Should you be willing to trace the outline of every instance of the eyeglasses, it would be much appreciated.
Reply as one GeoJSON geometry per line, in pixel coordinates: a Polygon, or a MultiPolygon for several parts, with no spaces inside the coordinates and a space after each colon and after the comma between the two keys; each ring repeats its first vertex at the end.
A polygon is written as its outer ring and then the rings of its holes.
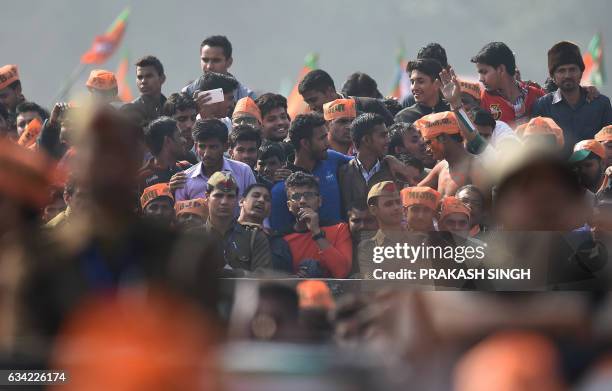
{"type": "Polygon", "coordinates": [[[317,192],[305,192],[301,193],[293,193],[289,198],[290,200],[295,201],[300,201],[303,197],[307,200],[311,199],[318,196],[320,194],[317,192]]]}

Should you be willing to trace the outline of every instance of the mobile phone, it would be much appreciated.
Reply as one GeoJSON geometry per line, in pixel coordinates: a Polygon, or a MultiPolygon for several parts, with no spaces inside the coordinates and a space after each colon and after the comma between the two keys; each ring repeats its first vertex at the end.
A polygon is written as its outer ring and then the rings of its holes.
{"type": "Polygon", "coordinates": [[[201,91],[198,93],[198,97],[201,95],[208,93],[211,98],[212,99],[205,104],[209,105],[207,104],[212,104],[222,102],[224,101],[224,97],[223,90],[222,88],[216,88],[218,89],[214,89],[205,91],[201,91]]]}

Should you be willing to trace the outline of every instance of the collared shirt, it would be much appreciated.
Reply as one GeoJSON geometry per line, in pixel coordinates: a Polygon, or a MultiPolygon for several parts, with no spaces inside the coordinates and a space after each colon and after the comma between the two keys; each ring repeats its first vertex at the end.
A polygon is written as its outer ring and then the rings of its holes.
{"type": "Polygon", "coordinates": [[[450,105],[444,100],[440,98],[437,104],[433,108],[427,106],[420,103],[416,103],[413,105],[400,111],[396,114],[394,118],[395,122],[402,122],[411,123],[424,116],[432,113],[436,113],[441,112],[450,111],[450,105]]]}
{"type": "Polygon", "coordinates": [[[497,92],[484,90],[481,94],[481,100],[480,105],[483,109],[488,110],[496,121],[502,121],[513,127],[521,123],[528,121],[530,117],[536,116],[533,112],[535,102],[539,98],[544,95],[544,91],[535,87],[519,81],[517,85],[521,93],[515,102],[510,102],[497,92]]]}
{"type": "Polygon", "coordinates": [[[589,102],[586,99],[586,91],[582,87],[580,99],[574,108],[563,97],[559,89],[542,97],[535,103],[533,111],[533,116],[542,116],[551,118],[563,129],[565,142],[564,143],[566,153],[570,154],[574,144],[580,141],[588,139],[593,139],[595,134],[602,128],[612,123],[612,108],[608,97],[601,95],[589,102]]]}
{"type": "MultiPolygon", "coordinates": [[[[175,196],[176,201],[190,200],[196,198],[204,198],[209,177],[207,177],[202,169],[202,162],[199,163],[184,171],[187,177],[187,179],[184,187],[176,191],[175,196]]],[[[241,196],[246,188],[252,184],[257,183],[251,169],[247,164],[223,157],[223,165],[220,171],[228,172],[232,174],[236,180],[239,191],[239,196],[241,196]]],[[[239,208],[237,208],[237,216],[239,213],[239,208]]]]}
{"type": "Polygon", "coordinates": [[[366,170],[364,166],[362,164],[356,156],[355,159],[356,164],[360,171],[366,183],[379,171],[381,170],[382,166],[380,160],[377,160],[376,164],[375,164],[370,171],[366,170]]]}

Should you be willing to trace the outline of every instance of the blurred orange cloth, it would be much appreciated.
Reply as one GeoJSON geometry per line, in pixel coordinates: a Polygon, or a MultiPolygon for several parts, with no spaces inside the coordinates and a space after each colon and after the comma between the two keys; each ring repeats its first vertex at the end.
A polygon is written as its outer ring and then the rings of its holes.
{"type": "Polygon", "coordinates": [[[325,282],[317,280],[307,280],[299,283],[296,288],[299,298],[299,305],[301,309],[312,308],[323,308],[329,310],[334,308],[335,304],[329,288],[325,282]]]}
{"type": "Polygon", "coordinates": [[[527,124],[524,129],[522,133],[523,138],[528,137],[532,135],[545,134],[550,134],[554,135],[556,140],[559,147],[563,147],[564,141],[563,130],[557,125],[555,121],[550,118],[544,117],[533,117],[527,124]]]}
{"type": "Polygon", "coordinates": [[[414,122],[415,127],[420,131],[423,137],[427,140],[433,139],[443,134],[447,134],[451,135],[460,133],[459,126],[455,114],[447,111],[448,112],[443,112],[426,115],[414,122]]]}
{"type": "Polygon", "coordinates": [[[47,156],[44,153],[25,148],[6,139],[0,139],[0,193],[15,200],[36,208],[41,208],[45,206],[48,201],[51,184],[56,180],[55,175],[55,163],[47,156]]]}
{"type": "Polygon", "coordinates": [[[164,292],[148,290],[146,294],[134,287],[134,292],[127,290],[117,297],[102,295],[83,300],[82,304],[65,322],[56,343],[52,360],[53,368],[65,369],[69,377],[67,384],[59,386],[57,390],[120,391],[149,390],[218,390],[216,360],[213,348],[219,337],[212,323],[201,313],[185,301],[164,292]]]}
{"type": "Polygon", "coordinates": [[[549,339],[536,333],[519,331],[506,331],[490,336],[465,353],[456,366],[454,376],[454,391],[560,391],[565,389],[560,376],[559,357],[554,345],[549,339]]]}
{"type": "Polygon", "coordinates": [[[437,210],[438,204],[441,196],[439,192],[429,187],[423,186],[417,186],[413,187],[409,187],[405,188],[400,192],[403,206],[408,207],[414,205],[422,205],[427,207],[433,210],[437,210]]]}

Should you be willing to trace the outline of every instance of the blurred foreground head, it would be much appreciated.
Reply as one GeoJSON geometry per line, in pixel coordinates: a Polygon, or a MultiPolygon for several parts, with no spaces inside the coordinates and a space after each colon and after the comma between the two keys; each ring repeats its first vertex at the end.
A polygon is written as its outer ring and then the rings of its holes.
{"type": "Polygon", "coordinates": [[[136,124],[123,114],[109,107],[103,107],[94,110],[87,119],[83,119],[84,123],[83,130],[75,135],[75,146],[77,153],[72,162],[73,175],[77,183],[91,196],[92,206],[110,216],[115,216],[132,213],[136,202],[135,193],[135,187],[138,170],[142,164],[144,151],[144,137],[142,128],[136,124]]]}
{"type": "Polygon", "coordinates": [[[488,390],[511,391],[558,391],[566,389],[560,377],[559,359],[558,354],[552,342],[539,334],[530,332],[511,331],[496,334],[487,338],[468,351],[460,360],[455,368],[454,381],[454,391],[480,391],[488,390]]]}

